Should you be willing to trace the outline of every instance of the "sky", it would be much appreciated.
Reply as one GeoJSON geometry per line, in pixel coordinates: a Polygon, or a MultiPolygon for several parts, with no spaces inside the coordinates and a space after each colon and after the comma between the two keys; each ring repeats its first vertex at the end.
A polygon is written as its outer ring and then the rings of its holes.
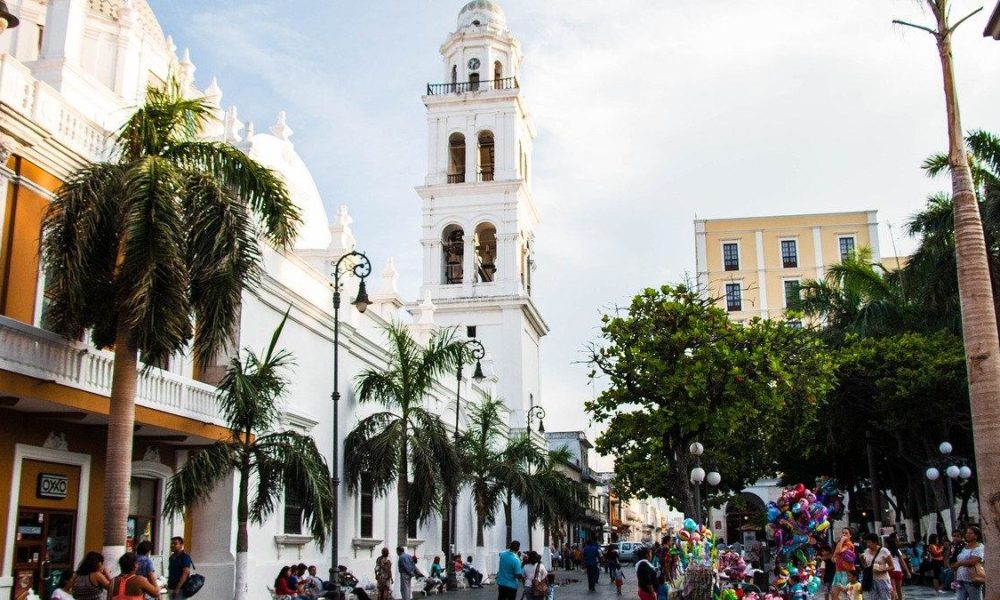
{"type": "MultiPolygon", "coordinates": [[[[497,0],[525,55],[520,84],[539,133],[534,146],[533,191],[543,219],[535,233],[537,258],[533,295],[552,331],[542,342],[541,404],[548,409],[547,429],[597,431],[582,408],[598,389],[588,383],[585,347],[598,338],[600,313],[645,288],[692,277],[695,269],[693,219],[878,209],[882,255],[907,254],[916,243],[905,234],[906,219],[920,209],[929,193],[950,188],[948,180],[925,178],[919,167],[924,157],[947,148],[940,66],[932,36],[891,24],[896,18],[928,25],[932,20],[916,0],[497,0]]],[[[425,178],[427,129],[421,99],[426,83],[443,79],[439,46],[453,29],[464,0],[286,0],[148,0],[179,51],[189,47],[201,89],[217,76],[225,106],[237,105],[240,118],[264,132],[284,110],[296,149],[311,169],[330,216],[341,203],[349,207],[358,244],[379,270],[387,257],[394,257],[404,297],[415,300],[421,279],[420,200],[413,189],[425,178]]],[[[981,36],[992,2],[958,30],[953,43],[964,128],[1000,131],[1000,42],[981,36]]],[[[983,1],[953,0],[954,15],[965,16],[983,1]]]]}

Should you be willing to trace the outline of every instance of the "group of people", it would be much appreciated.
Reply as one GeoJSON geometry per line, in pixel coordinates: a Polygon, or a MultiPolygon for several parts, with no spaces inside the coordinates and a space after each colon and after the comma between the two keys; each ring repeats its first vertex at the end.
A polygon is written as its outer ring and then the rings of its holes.
{"type": "Polygon", "coordinates": [[[824,580],[827,586],[827,600],[863,600],[862,591],[870,592],[869,600],[903,600],[902,582],[923,570],[933,572],[935,589],[942,593],[950,591],[942,588],[942,578],[947,568],[958,600],[982,600],[984,583],[982,574],[985,555],[981,532],[978,527],[970,526],[953,533],[953,542],[947,550],[937,543],[937,535],[929,536],[926,550],[930,563],[928,567],[920,558],[915,571],[913,562],[914,548],[901,545],[895,533],[883,540],[877,534],[869,533],[864,536],[864,546],[856,546],[853,529],[844,528],[834,548],[821,547],[819,555],[824,564],[824,580]]]}
{"type": "MultiPolygon", "coordinates": [[[[137,545],[135,552],[126,552],[118,560],[119,574],[113,577],[105,565],[105,557],[100,553],[92,551],[86,554],[75,571],[65,571],[61,574],[57,589],[49,596],[53,600],[145,600],[159,599],[162,581],[157,574],[151,558],[152,544],[146,540],[137,545]]],[[[171,539],[171,554],[169,559],[166,586],[171,600],[183,599],[181,591],[191,574],[194,566],[190,556],[184,551],[184,540],[180,536],[171,539]]]]}
{"type": "MultiPolygon", "coordinates": [[[[399,577],[400,591],[402,600],[412,600],[413,578],[424,579],[423,590],[425,596],[433,591],[444,592],[446,588],[446,573],[439,556],[434,556],[427,575],[417,567],[418,558],[408,553],[403,547],[396,547],[396,572],[399,577]]],[[[391,588],[395,580],[392,561],[388,548],[383,548],[380,557],[376,560],[374,572],[376,584],[377,600],[392,600],[391,588]]],[[[452,565],[456,576],[462,575],[471,587],[477,588],[482,587],[484,575],[473,567],[473,556],[468,556],[464,562],[460,553],[455,553],[452,565]]],[[[367,596],[358,595],[359,600],[368,600],[367,596]]]]}

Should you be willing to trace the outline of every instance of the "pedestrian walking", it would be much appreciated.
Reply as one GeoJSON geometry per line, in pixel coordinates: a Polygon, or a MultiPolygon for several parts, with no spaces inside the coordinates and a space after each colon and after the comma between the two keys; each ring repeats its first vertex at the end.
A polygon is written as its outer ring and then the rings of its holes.
{"type": "Polygon", "coordinates": [[[136,574],[147,579],[153,586],[157,588],[157,593],[150,595],[146,595],[147,600],[155,600],[159,595],[159,585],[154,565],[151,559],[152,543],[146,539],[136,546],[137,567],[136,574]]]}
{"type": "Polygon", "coordinates": [[[893,593],[894,600],[904,600],[903,585],[904,579],[909,579],[911,576],[909,565],[900,549],[898,535],[893,533],[886,539],[886,546],[892,558],[893,567],[890,573],[890,579],[892,583],[893,593]]]}
{"type": "Polygon", "coordinates": [[[887,548],[881,545],[879,537],[876,533],[870,533],[865,536],[867,549],[863,554],[863,559],[866,569],[870,569],[873,577],[870,600],[891,600],[893,594],[890,573],[893,568],[892,556],[887,548]]]}
{"type": "Polygon", "coordinates": [[[549,590],[548,573],[541,561],[541,557],[536,551],[529,551],[523,567],[524,589],[522,600],[546,600],[549,590]]]}
{"type": "Polygon", "coordinates": [[[496,577],[496,581],[498,588],[498,600],[516,600],[518,585],[519,580],[523,579],[523,572],[521,562],[518,554],[520,547],[520,542],[516,540],[512,541],[507,549],[499,554],[498,568],[496,577]]]}
{"type": "Polygon", "coordinates": [[[412,577],[421,575],[417,568],[414,557],[408,554],[403,547],[397,547],[396,551],[398,556],[397,567],[400,577],[400,584],[401,600],[412,600],[412,577]]]}
{"type": "Polygon", "coordinates": [[[376,559],[375,570],[375,574],[377,594],[377,600],[392,600],[391,587],[393,583],[392,566],[389,549],[383,546],[380,557],[376,559]]]}
{"type": "Polygon", "coordinates": [[[169,592],[171,600],[181,600],[185,597],[182,594],[181,589],[190,576],[193,565],[192,557],[185,550],[183,537],[176,536],[171,538],[171,542],[170,546],[171,552],[168,563],[168,577],[167,588],[169,592]]]}
{"type": "Polygon", "coordinates": [[[120,575],[114,578],[111,584],[109,594],[113,600],[142,600],[144,595],[155,596],[159,594],[159,588],[152,583],[146,578],[137,575],[137,555],[131,552],[127,552],[119,558],[120,575]]]}
{"type": "Polygon", "coordinates": [[[981,532],[978,527],[970,526],[965,529],[965,546],[960,552],[956,561],[951,565],[956,571],[956,580],[959,586],[956,600],[982,600],[985,583],[985,549],[981,541],[981,532]]]}
{"type": "Polygon", "coordinates": [[[86,554],[76,570],[76,577],[73,584],[73,597],[78,600],[104,600],[106,590],[110,588],[110,575],[104,566],[104,558],[100,553],[92,551],[86,554]]]}
{"type": "Polygon", "coordinates": [[[600,570],[600,549],[595,540],[591,539],[584,548],[582,552],[584,565],[587,573],[588,587],[590,591],[596,591],[596,585],[598,581],[600,570]]]}
{"type": "Polygon", "coordinates": [[[942,591],[940,582],[941,574],[944,564],[944,552],[942,547],[939,543],[939,539],[937,534],[931,534],[928,538],[928,543],[926,547],[926,553],[929,558],[927,563],[927,567],[922,567],[921,574],[930,569],[933,579],[933,586],[936,592],[940,593],[942,591]]]}
{"type": "Polygon", "coordinates": [[[840,600],[841,594],[846,590],[848,583],[848,577],[849,573],[855,572],[857,556],[852,538],[854,532],[849,528],[844,528],[841,533],[841,537],[834,549],[833,556],[836,570],[832,584],[832,600],[840,600]]]}

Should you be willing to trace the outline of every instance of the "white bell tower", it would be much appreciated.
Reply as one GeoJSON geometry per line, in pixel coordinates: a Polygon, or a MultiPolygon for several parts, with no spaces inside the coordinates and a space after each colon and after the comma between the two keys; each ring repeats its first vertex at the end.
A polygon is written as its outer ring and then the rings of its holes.
{"type": "Polygon", "coordinates": [[[530,187],[532,141],[536,134],[517,80],[522,58],[519,45],[508,29],[503,11],[490,0],[472,0],[460,10],[456,29],[439,49],[443,60],[442,83],[428,84],[423,100],[427,110],[428,136],[428,170],[424,185],[416,188],[423,202],[423,281],[421,299],[429,295],[435,307],[435,321],[444,327],[457,326],[459,335],[475,335],[484,345],[498,380],[497,391],[511,410],[511,427],[525,427],[525,408],[541,402],[539,390],[539,342],[549,329],[532,300],[533,232],[539,218],[530,187]]]}

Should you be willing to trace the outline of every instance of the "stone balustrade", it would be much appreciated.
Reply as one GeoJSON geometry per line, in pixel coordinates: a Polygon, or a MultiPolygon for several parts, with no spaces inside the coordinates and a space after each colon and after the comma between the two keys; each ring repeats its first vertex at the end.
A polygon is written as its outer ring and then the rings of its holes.
{"type": "MultiPolygon", "coordinates": [[[[0,316],[0,369],[48,381],[105,396],[110,396],[113,370],[113,353],[95,348],[82,342],[70,341],[53,333],[0,316]]],[[[140,371],[136,401],[137,405],[208,423],[225,426],[215,402],[216,387],[155,368],[140,371]]]]}

